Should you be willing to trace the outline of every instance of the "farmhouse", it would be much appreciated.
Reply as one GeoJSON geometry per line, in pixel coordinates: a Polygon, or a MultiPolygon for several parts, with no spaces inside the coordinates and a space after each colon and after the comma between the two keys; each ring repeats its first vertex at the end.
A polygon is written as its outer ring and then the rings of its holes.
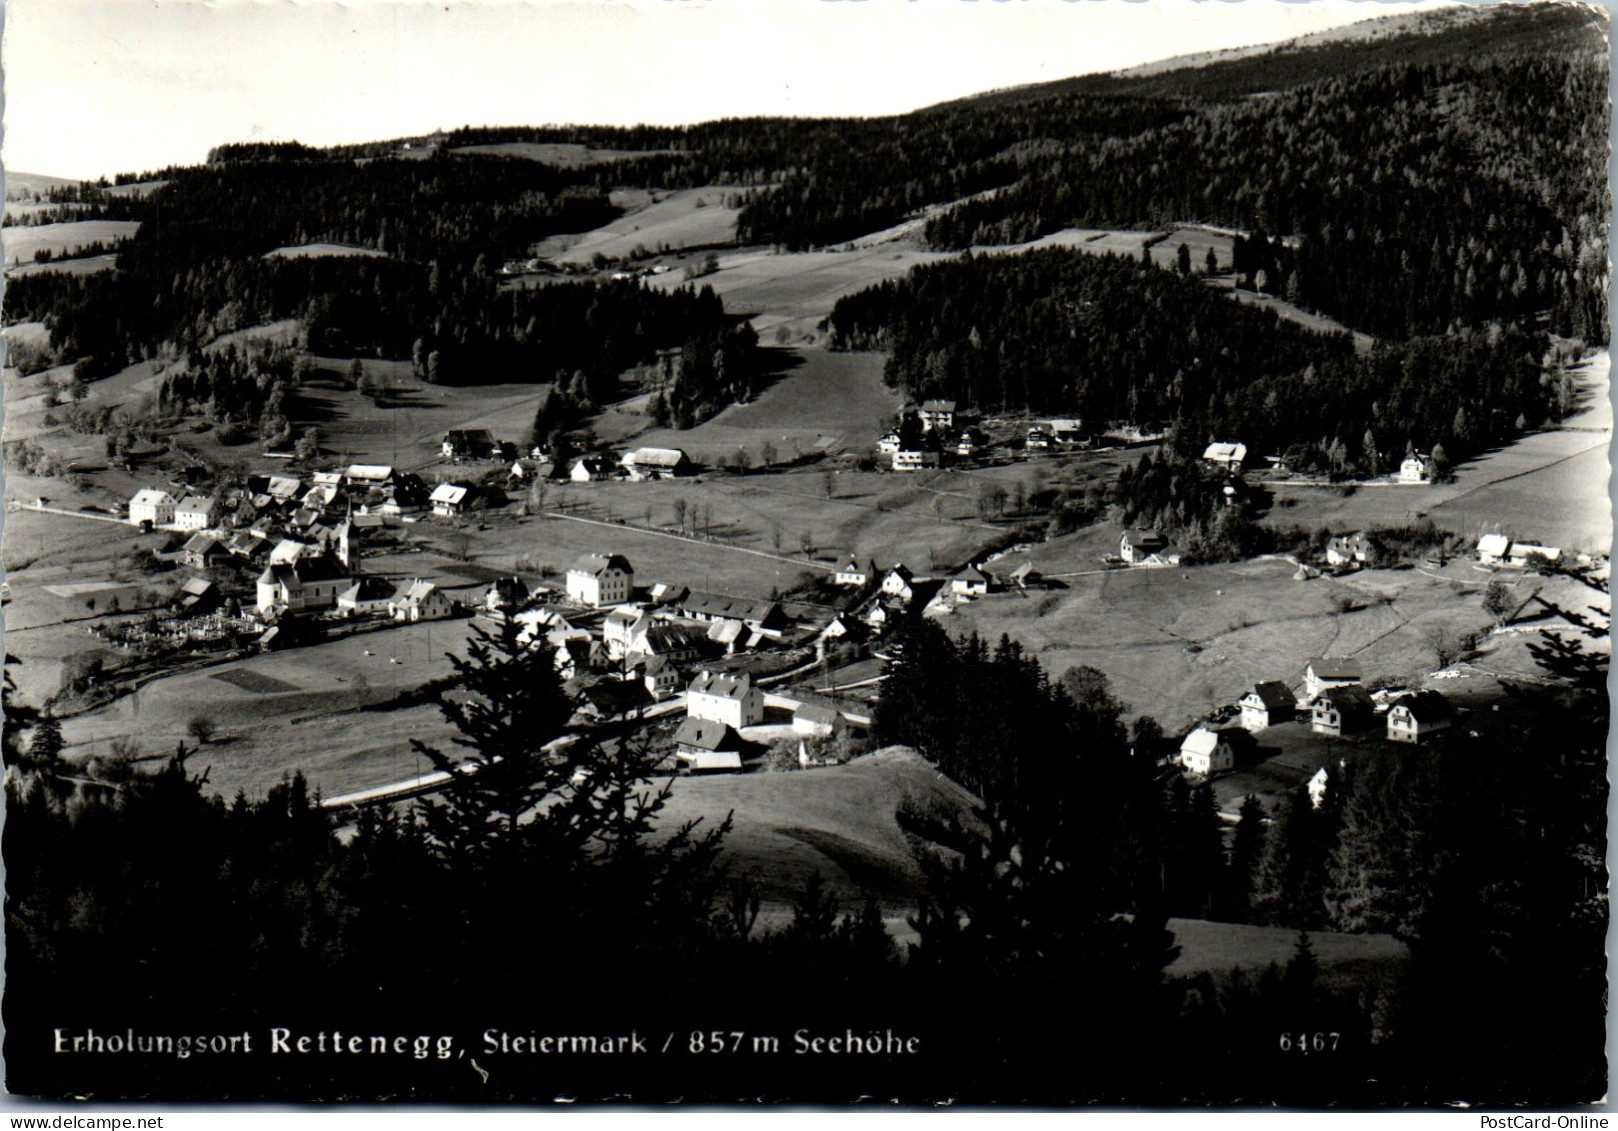
{"type": "Polygon", "coordinates": [[[1119,556],[1126,562],[1132,564],[1145,564],[1147,558],[1155,554],[1160,554],[1167,549],[1168,543],[1164,535],[1152,530],[1124,531],[1119,544],[1119,556]]]}
{"type": "Polygon", "coordinates": [[[674,737],[677,758],[692,772],[714,772],[737,771],[742,769],[742,741],[732,728],[722,723],[696,718],[688,718],[681,723],[674,737]]]}
{"type": "Polygon", "coordinates": [[[336,561],[323,554],[306,554],[291,562],[271,565],[262,572],[257,580],[257,608],[263,615],[279,610],[297,611],[322,609],[334,606],[340,593],[351,586],[352,580],[336,561]]]}
{"type": "Polygon", "coordinates": [[[682,477],[692,474],[693,468],[691,462],[685,453],[679,449],[648,447],[642,447],[623,456],[622,463],[630,478],[636,481],[682,477]]]}
{"type": "Polygon", "coordinates": [[[1314,732],[1334,736],[1357,733],[1370,729],[1374,722],[1374,702],[1364,688],[1356,685],[1346,685],[1327,689],[1316,698],[1311,707],[1311,728],[1314,732]]]}
{"type": "Polygon", "coordinates": [[[432,492],[429,499],[434,514],[446,517],[458,516],[464,509],[468,501],[469,487],[448,483],[439,484],[432,492]]]}
{"type": "Polygon", "coordinates": [[[381,577],[367,576],[359,578],[339,595],[336,602],[337,611],[344,616],[351,616],[388,613],[397,587],[381,577]]]}
{"type": "Polygon", "coordinates": [[[1183,741],[1180,754],[1181,765],[1188,773],[1204,776],[1235,769],[1236,763],[1255,747],[1250,733],[1240,728],[1223,728],[1216,730],[1198,726],[1183,741]]]}
{"type": "Polygon", "coordinates": [[[666,699],[677,692],[681,681],[680,673],[674,663],[661,656],[651,656],[637,659],[630,666],[641,670],[643,683],[649,694],[659,701],[666,699]]]}
{"type": "Polygon", "coordinates": [[[610,656],[617,659],[631,651],[631,642],[652,623],[652,613],[633,605],[623,605],[612,610],[602,621],[601,636],[610,656]]]}
{"type": "Polygon", "coordinates": [[[1029,450],[1045,450],[1051,446],[1052,438],[1049,433],[1037,428],[1030,428],[1027,432],[1025,440],[1025,448],[1029,450]]]}
{"type": "Polygon", "coordinates": [[[914,577],[910,570],[901,563],[896,563],[884,576],[880,591],[885,596],[895,598],[905,603],[910,602],[914,595],[914,577]]]}
{"type": "Polygon", "coordinates": [[[191,568],[200,569],[211,567],[230,557],[230,551],[219,539],[211,535],[199,532],[191,537],[186,543],[183,550],[185,563],[191,568]]]}
{"type": "Polygon", "coordinates": [[[1504,534],[1494,533],[1481,536],[1477,546],[1478,560],[1484,564],[1500,564],[1505,561],[1511,548],[1510,540],[1504,534]]]}
{"type": "Polygon", "coordinates": [[[147,524],[154,526],[170,525],[174,522],[176,501],[168,492],[160,489],[147,488],[137,492],[130,501],[128,514],[129,522],[137,526],[147,524]]]}
{"type": "Polygon", "coordinates": [[[478,460],[493,458],[494,453],[498,451],[498,445],[489,430],[485,429],[450,430],[446,435],[442,445],[442,454],[444,458],[459,460],[473,459],[478,460]]]}
{"type": "Polygon", "coordinates": [[[1088,443],[1089,437],[1084,431],[1080,419],[1053,419],[1048,424],[1050,437],[1057,444],[1065,446],[1080,446],[1088,443]]]}
{"type": "Polygon", "coordinates": [[[485,609],[490,613],[508,614],[516,612],[525,606],[531,598],[531,593],[526,583],[516,576],[511,576],[498,579],[491,584],[485,595],[485,609]]]}
{"type": "Polygon", "coordinates": [[[892,469],[897,472],[908,472],[940,467],[941,455],[937,450],[901,449],[893,452],[892,469]]]}
{"type": "Polygon", "coordinates": [[[959,596],[974,597],[987,595],[990,588],[990,579],[974,566],[968,565],[951,579],[951,592],[959,596]]]}
{"type": "Polygon", "coordinates": [[[570,481],[577,482],[605,481],[612,478],[617,465],[609,456],[580,456],[573,464],[569,473],[570,481]]]}
{"type": "Polygon", "coordinates": [[[1306,698],[1312,701],[1327,690],[1359,684],[1364,676],[1358,660],[1351,657],[1324,657],[1311,660],[1305,670],[1306,698]]]}
{"type": "Polygon", "coordinates": [[[287,504],[298,498],[304,492],[301,480],[295,477],[277,476],[270,476],[265,492],[278,504],[287,504]]]}
{"type": "Polygon", "coordinates": [[[1298,708],[1295,699],[1289,688],[1279,681],[1265,681],[1259,683],[1240,700],[1241,714],[1241,726],[1250,731],[1258,731],[1293,719],[1298,708]]]}
{"type": "Polygon", "coordinates": [[[1010,574],[1010,581],[1020,589],[1034,588],[1043,584],[1044,580],[1042,573],[1033,567],[1032,563],[1025,561],[1010,574]]]}
{"type": "Polygon", "coordinates": [[[251,561],[255,561],[262,557],[269,541],[261,535],[250,531],[239,531],[232,536],[227,544],[231,556],[251,561]]]}
{"type": "Polygon", "coordinates": [[[453,604],[435,584],[419,579],[415,579],[408,583],[400,585],[390,603],[389,610],[394,620],[413,622],[437,620],[449,617],[454,611],[453,604]]]}
{"type": "Polygon", "coordinates": [[[565,680],[573,680],[591,671],[606,667],[606,657],[601,645],[582,630],[572,630],[564,633],[554,633],[547,638],[555,647],[554,666],[560,677],[565,680]]]}
{"type": "Polygon", "coordinates": [[[188,495],[175,505],[173,522],[181,530],[201,530],[213,525],[215,520],[216,505],[213,499],[204,496],[188,495]]]}
{"type": "Polygon", "coordinates": [[[1329,564],[1335,566],[1369,564],[1375,557],[1375,548],[1363,532],[1357,532],[1351,535],[1335,537],[1329,540],[1326,551],[1326,559],[1329,564]]]}
{"type": "Polygon", "coordinates": [[[179,588],[172,603],[182,615],[193,615],[206,613],[218,608],[222,603],[222,596],[217,586],[210,580],[200,577],[193,577],[186,580],[179,588]]]}
{"type": "Polygon", "coordinates": [[[793,729],[796,734],[812,737],[834,737],[846,731],[846,721],[841,712],[832,707],[815,704],[805,703],[798,708],[793,717],[793,729]]]}
{"type": "Polygon", "coordinates": [[[1203,454],[1203,460],[1219,468],[1232,471],[1239,471],[1245,463],[1248,452],[1244,443],[1216,442],[1208,445],[1203,454]]]}
{"type": "Polygon", "coordinates": [[[1413,453],[1403,458],[1398,475],[1398,481],[1402,483],[1421,483],[1430,482],[1431,476],[1431,466],[1429,457],[1420,453],[1413,453]]]}
{"type": "Polygon", "coordinates": [[[646,627],[633,636],[626,651],[627,655],[657,657],[674,664],[688,663],[699,658],[705,636],[701,633],[672,624],[655,624],[646,627]]]}
{"type": "Polygon", "coordinates": [[[569,570],[566,579],[567,594],[571,601],[593,607],[621,604],[630,601],[632,593],[633,570],[627,558],[618,554],[587,554],[580,557],[569,570]]]}
{"type": "Polygon", "coordinates": [[[305,555],[316,552],[316,548],[310,543],[298,539],[282,538],[271,551],[269,557],[269,565],[292,564],[305,555]]]}
{"type": "Polygon", "coordinates": [[[739,729],[761,723],[764,716],[763,693],[754,687],[748,674],[732,675],[703,672],[688,686],[686,702],[688,717],[711,720],[739,729]]]}
{"type": "Polygon", "coordinates": [[[679,616],[700,621],[737,621],[759,632],[778,637],[788,622],[778,603],[766,600],[759,600],[691,590],[671,605],[679,616]]]}
{"type": "Polygon", "coordinates": [[[877,449],[880,454],[892,456],[898,452],[902,445],[902,440],[898,432],[888,432],[878,440],[877,449]]]}
{"type": "Polygon", "coordinates": [[[1508,556],[1508,564],[1515,567],[1528,567],[1537,563],[1554,564],[1560,560],[1562,551],[1558,548],[1528,543],[1512,543],[1508,556]]]}
{"type": "Polygon", "coordinates": [[[569,634],[576,631],[568,620],[553,609],[543,608],[531,608],[515,614],[512,618],[518,626],[518,642],[525,645],[530,644],[537,636],[564,638],[569,634]]]}
{"type": "Polygon", "coordinates": [[[834,582],[839,585],[858,587],[862,587],[869,583],[876,572],[874,562],[863,565],[856,559],[852,557],[834,574],[834,582]]]}
{"type": "Polygon", "coordinates": [[[1454,708],[1440,692],[1425,690],[1398,700],[1389,710],[1387,720],[1387,736],[1389,740],[1416,744],[1437,731],[1448,729],[1454,722],[1454,708]]]}
{"type": "Polygon", "coordinates": [[[938,428],[946,430],[954,428],[957,411],[957,401],[942,399],[930,399],[923,402],[920,408],[920,415],[924,430],[931,431],[938,428]]]}
{"type": "Polygon", "coordinates": [[[362,490],[381,489],[392,482],[394,475],[393,467],[385,465],[370,465],[356,464],[348,467],[344,474],[344,482],[346,486],[362,490]]]}

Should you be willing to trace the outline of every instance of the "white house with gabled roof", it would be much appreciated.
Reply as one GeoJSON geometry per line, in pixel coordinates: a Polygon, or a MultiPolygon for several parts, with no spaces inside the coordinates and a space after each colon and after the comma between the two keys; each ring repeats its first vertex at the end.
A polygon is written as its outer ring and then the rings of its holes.
{"type": "Polygon", "coordinates": [[[129,505],[129,523],[139,526],[147,522],[154,526],[161,526],[173,524],[177,502],[170,493],[161,489],[146,488],[139,491],[133,496],[129,505]]]}
{"type": "Polygon", "coordinates": [[[624,604],[631,600],[633,584],[633,570],[627,558],[619,554],[585,554],[579,558],[569,570],[566,577],[566,588],[569,599],[577,603],[593,607],[624,604]]]}
{"type": "Polygon", "coordinates": [[[701,672],[688,687],[686,701],[688,717],[715,721],[738,729],[762,723],[764,716],[763,692],[753,684],[747,674],[735,675],[701,672]]]}

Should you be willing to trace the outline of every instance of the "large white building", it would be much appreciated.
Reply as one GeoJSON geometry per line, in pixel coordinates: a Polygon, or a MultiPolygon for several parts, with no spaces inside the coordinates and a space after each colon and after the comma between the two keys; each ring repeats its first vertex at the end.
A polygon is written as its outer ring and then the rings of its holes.
{"type": "Polygon", "coordinates": [[[180,530],[191,531],[201,530],[213,525],[215,518],[215,503],[210,497],[189,495],[174,506],[173,521],[180,530]]]}
{"type": "Polygon", "coordinates": [[[175,518],[176,500],[165,490],[148,488],[138,491],[133,497],[129,505],[129,522],[137,526],[147,522],[156,527],[172,524],[175,518]]]}
{"type": "Polygon", "coordinates": [[[703,672],[688,686],[686,702],[688,717],[715,721],[737,729],[762,723],[764,715],[763,692],[753,685],[748,675],[731,675],[703,672]]]}
{"type": "Polygon", "coordinates": [[[579,558],[567,573],[566,587],[569,600],[592,607],[623,604],[630,601],[633,587],[633,570],[628,560],[620,554],[588,554],[579,558]]]}

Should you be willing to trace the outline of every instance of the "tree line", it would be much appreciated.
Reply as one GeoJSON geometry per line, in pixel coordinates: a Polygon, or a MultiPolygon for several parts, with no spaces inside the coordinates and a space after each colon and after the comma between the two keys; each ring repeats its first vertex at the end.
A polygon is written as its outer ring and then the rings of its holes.
{"type": "Polygon", "coordinates": [[[944,395],[979,413],[1030,412],[1077,416],[1095,429],[1117,423],[1170,428],[1173,447],[1193,460],[1213,441],[1243,441],[1251,454],[1276,453],[1303,468],[1327,465],[1334,473],[1384,474],[1395,469],[1411,445],[1427,453],[1440,444],[1454,461],[1557,418],[1574,406],[1570,378],[1546,367],[1551,342],[1540,332],[1494,326],[1399,342],[1380,342],[1365,356],[1356,355],[1346,334],[1317,334],[1282,320],[1272,311],[1240,306],[1181,273],[1121,257],[1050,248],[1013,257],[965,253],[957,260],[916,267],[909,275],[838,300],[829,319],[833,348],[889,350],[885,378],[913,399],[944,395]]]}
{"type": "Polygon", "coordinates": [[[1119,703],[1101,673],[1081,666],[1053,681],[1016,643],[950,638],[936,623],[908,620],[874,719],[877,740],[911,743],[955,780],[976,783],[994,851],[964,845],[951,877],[1003,872],[1005,908],[971,907],[996,929],[1036,938],[1044,913],[1019,901],[1040,870],[1071,916],[1122,914],[1139,924],[1163,924],[1165,916],[1287,928],[1302,933],[1294,962],[1253,982],[1238,976],[1192,979],[1177,1002],[1177,1040],[1208,1039],[1205,1056],[1178,1063],[1186,1078],[1241,1093],[1283,1024],[1338,1027],[1369,1056],[1354,1067],[1380,1077],[1374,1092],[1432,1102],[1447,1094],[1548,1096],[1602,1089],[1605,892],[1605,700],[1592,648],[1548,632],[1542,665],[1565,681],[1554,689],[1512,688],[1486,719],[1397,754],[1345,745],[1343,765],[1329,765],[1323,793],[1300,786],[1272,809],[1250,796],[1229,828],[1208,784],[1192,784],[1166,762],[1173,750],[1154,721],[1142,715],[1126,733],[1119,703]],[[1366,980],[1354,991],[1319,984],[1308,933],[1388,934],[1409,946],[1408,966],[1366,980]]]}

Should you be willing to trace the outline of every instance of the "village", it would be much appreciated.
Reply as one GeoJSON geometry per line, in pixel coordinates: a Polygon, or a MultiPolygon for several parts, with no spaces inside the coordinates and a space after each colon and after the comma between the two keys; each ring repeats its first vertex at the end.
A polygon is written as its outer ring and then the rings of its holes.
{"type": "MultiPolygon", "coordinates": [[[[168,541],[149,555],[170,596],[125,616],[101,615],[86,628],[117,657],[77,676],[72,701],[79,710],[100,708],[166,674],[351,640],[363,643],[362,660],[394,666],[389,631],[460,620],[548,653],[575,706],[574,727],[638,733],[665,755],[668,770],[689,774],[758,772],[841,764],[865,751],[892,630],[907,613],[969,620],[978,601],[1060,599],[1070,582],[1044,573],[1020,547],[998,543],[944,569],[847,555],[808,584],[768,598],[711,591],[615,549],[610,531],[564,570],[516,570],[477,584],[430,554],[413,573],[401,572],[412,536],[429,529],[453,539],[467,520],[485,526],[507,512],[523,515],[556,471],[539,448],[523,453],[485,428],[444,433],[436,481],[383,464],[264,471],[212,492],[181,475],[170,485],[142,486],[125,502],[71,518],[112,520],[168,541]]],[[[1204,702],[1202,717],[1157,756],[1197,781],[1211,780],[1228,814],[1270,761],[1321,759],[1319,735],[1346,743],[1433,741],[1465,712],[1435,688],[1366,680],[1358,658],[1330,655],[1310,660],[1296,689],[1272,675],[1231,703],[1204,702]]],[[[895,431],[878,439],[877,454],[892,454],[895,472],[937,468],[936,457],[984,456],[988,438],[947,401],[900,410],[895,431]]],[[[651,446],[578,455],[558,478],[571,485],[699,480],[705,471],[681,449],[651,446]]],[[[1396,565],[1405,554],[1360,531],[1332,536],[1312,554],[1286,557],[1295,583],[1396,565]]],[[[1125,527],[1090,572],[1181,570],[1181,552],[1156,530],[1125,527]]],[[[1562,563],[1561,549],[1482,534],[1466,557],[1477,570],[1527,577],[1562,563]]],[[[1241,443],[1215,443],[1202,462],[1232,507],[1246,497],[1247,452],[1241,443]]],[[[1095,449],[1077,420],[1055,420],[1011,436],[1014,452],[1095,449]]],[[[425,788],[419,774],[406,781],[359,780],[331,796],[337,806],[413,795],[425,788]]],[[[1389,481],[1413,487],[1428,483],[1432,466],[1415,453],[1389,481]]],[[[1572,568],[1600,571],[1605,561],[1582,553],[1572,568]]],[[[50,514],[58,509],[41,499],[18,506],[50,514]]],[[[1127,450],[1152,436],[1112,437],[1127,450]]]]}

